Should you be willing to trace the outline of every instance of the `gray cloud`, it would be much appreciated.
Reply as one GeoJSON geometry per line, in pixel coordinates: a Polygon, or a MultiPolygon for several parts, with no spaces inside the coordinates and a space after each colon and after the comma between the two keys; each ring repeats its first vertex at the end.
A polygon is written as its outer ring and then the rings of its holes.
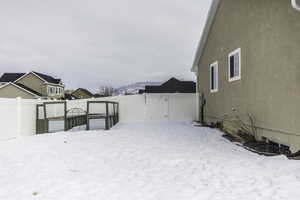
{"type": "Polygon", "coordinates": [[[185,79],[195,79],[190,69],[195,51],[211,0],[200,1],[196,0],[112,0],[108,1],[100,0],[53,0],[49,1],[31,0],[11,0],[9,1],[0,1],[0,22],[1,26],[0,37],[0,72],[25,72],[34,70],[62,78],[68,88],[84,87],[95,89],[101,84],[108,84],[116,86],[139,81],[161,81],[172,76],[185,79]]]}

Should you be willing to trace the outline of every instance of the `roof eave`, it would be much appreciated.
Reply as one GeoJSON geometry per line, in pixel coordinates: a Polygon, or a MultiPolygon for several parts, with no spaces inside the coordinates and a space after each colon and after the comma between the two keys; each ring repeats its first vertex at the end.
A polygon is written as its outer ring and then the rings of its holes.
{"type": "Polygon", "coordinates": [[[213,0],[206,20],[205,26],[202,33],[201,37],[195,56],[192,68],[191,67],[191,71],[197,73],[198,71],[198,65],[207,41],[209,34],[211,28],[219,5],[220,0],[213,0]]]}

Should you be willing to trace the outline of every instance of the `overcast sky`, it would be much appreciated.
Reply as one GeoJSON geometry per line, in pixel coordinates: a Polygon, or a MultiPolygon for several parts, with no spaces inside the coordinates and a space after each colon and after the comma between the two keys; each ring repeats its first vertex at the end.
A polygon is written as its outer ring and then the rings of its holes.
{"type": "Polygon", "coordinates": [[[82,0],[0,0],[0,72],[21,72],[36,71],[48,74],[58,78],[62,78],[67,88],[85,87],[94,90],[101,85],[109,85],[118,86],[143,81],[163,81],[172,76],[187,80],[195,78],[190,71],[196,49],[205,21],[211,0],[82,0]]]}

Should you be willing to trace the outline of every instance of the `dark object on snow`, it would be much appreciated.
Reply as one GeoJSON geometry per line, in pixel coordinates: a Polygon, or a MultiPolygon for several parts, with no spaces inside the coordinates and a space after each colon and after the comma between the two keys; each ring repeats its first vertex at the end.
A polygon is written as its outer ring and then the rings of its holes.
{"type": "Polygon", "coordinates": [[[236,138],[229,134],[225,134],[222,136],[232,142],[237,142],[236,138]]]}
{"type": "Polygon", "coordinates": [[[245,148],[251,151],[262,155],[271,156],[279,155],[281,154],[286,155],[290,155],[291,153],[288,147],[284,145],[280,145],[277,143],[271,142],[271,141],[268,143],[264,142],[246,143],[244,145],[245,148]]]}
{"type": "Polygon", "coordinates": [[[196,83],[192,81],[181,81],[175,78],[171,78],[166,82],[159,86],[145,86],[145,90],[141,90],[140,89],[139,94],[148,93],[196,93],[196,83]]]}
{"type": "Polygon", "coordinates": [[[297,152],[292,154],[290,154],[287,156],[289,159],[300,160],[300,151],[297,152]]]}
{"type": "Polygon", "coordinates": [[[243,143],[256,143],[257,141],[255,137],[255,136],[249,134],[241,131],[238,131],[237,136],[238,134],[238,137],[242,139],[243,143]]]}

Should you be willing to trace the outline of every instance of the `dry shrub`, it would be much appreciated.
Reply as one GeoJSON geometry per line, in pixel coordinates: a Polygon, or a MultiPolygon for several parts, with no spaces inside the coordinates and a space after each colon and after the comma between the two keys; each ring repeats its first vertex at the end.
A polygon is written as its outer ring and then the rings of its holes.
{"type": "Polygon", "coordinates": [[[225,115],[223,119],[223,124],[230,123],[237,131],[238,132],[234,133],[232,131],[228,132],[235,137],[237,137],[240,141],[242,137],[243,139],[244,140],[249,141],[253,140],[257,140],[257,131],[255,117],[249,113],[247,115],[247,122],[243,121],[240,116],[238,112],[234,109],[232,109],[233,113],[233,115],[231,116],[225,115]]]}

